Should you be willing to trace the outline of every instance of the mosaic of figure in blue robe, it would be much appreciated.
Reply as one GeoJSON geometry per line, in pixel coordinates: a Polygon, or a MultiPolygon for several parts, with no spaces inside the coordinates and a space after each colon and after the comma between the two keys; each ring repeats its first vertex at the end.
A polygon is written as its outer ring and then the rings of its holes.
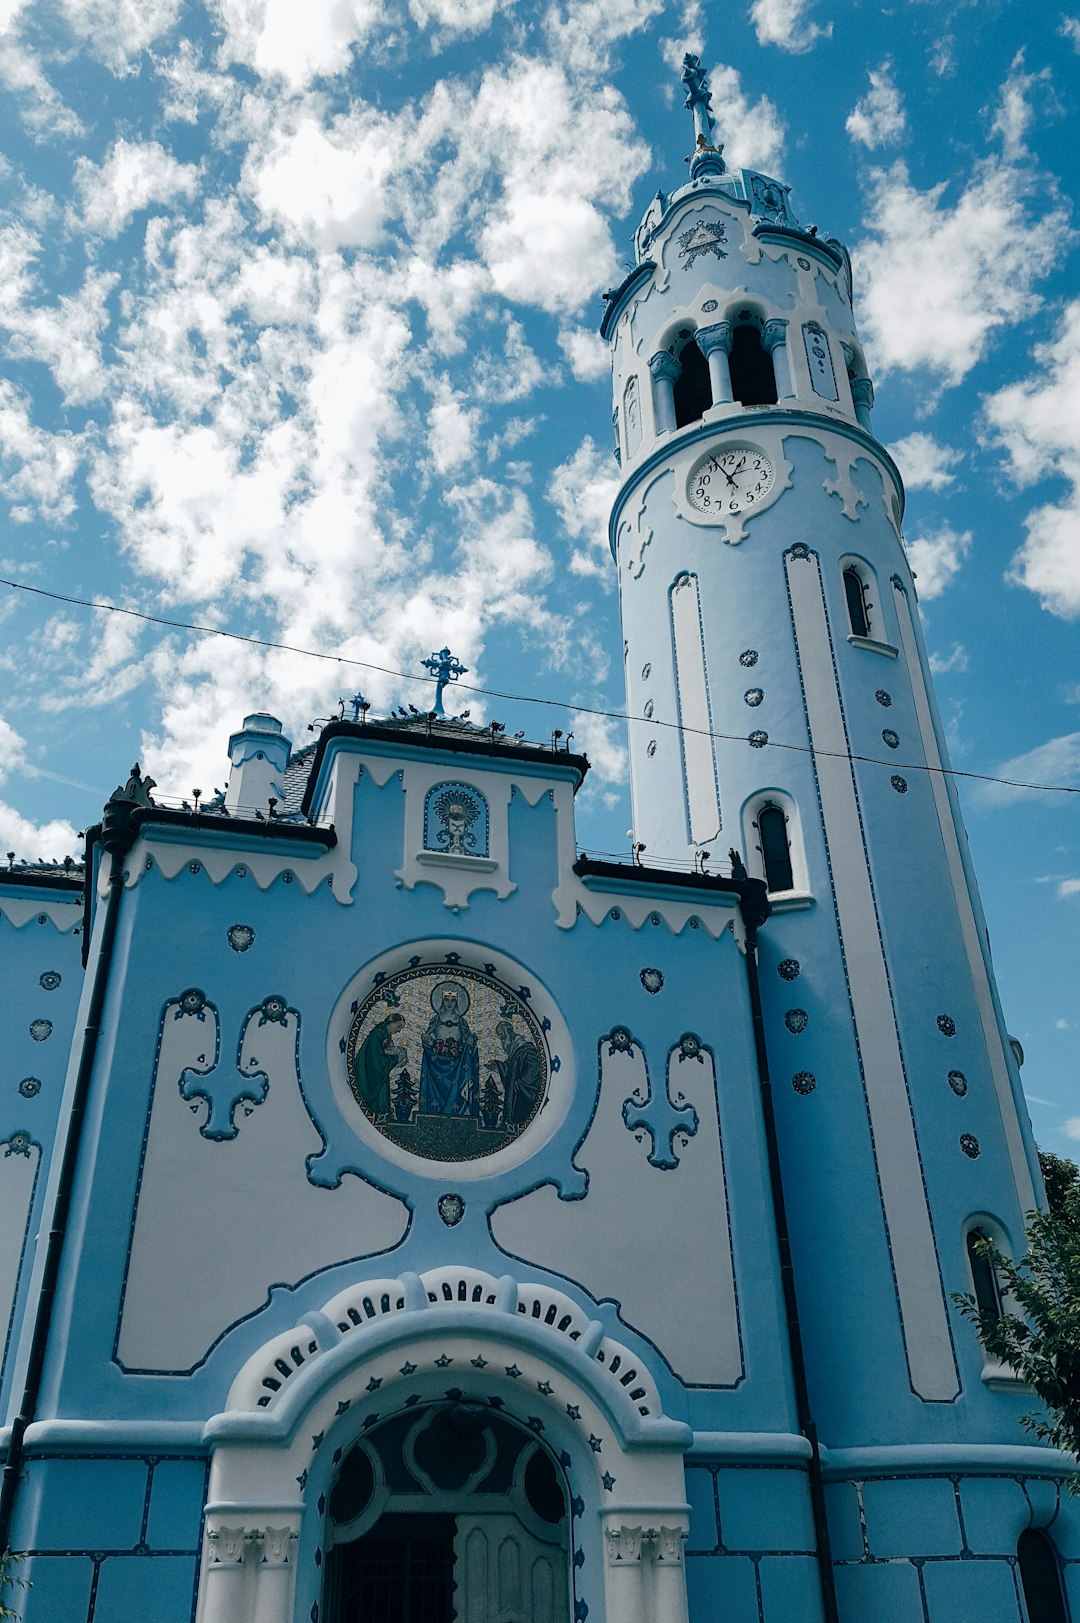
{"type": "Polygon", "coordinates": [[[419,1108],[421,1112],[453,1116],[476,1116],[479,1108],[479,1064],[477,1040],[465,1017],[470,1005],[469,994],[461,983],[446,981],[436,986],[431,995],[433,1014],[422,1036],[422,1058],[419,1108]]]}

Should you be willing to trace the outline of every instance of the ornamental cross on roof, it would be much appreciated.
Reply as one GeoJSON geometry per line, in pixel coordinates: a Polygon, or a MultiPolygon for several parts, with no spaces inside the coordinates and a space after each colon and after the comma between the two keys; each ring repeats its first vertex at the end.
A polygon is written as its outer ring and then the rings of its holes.
{"type": "Polygon", "coordinates": [[[445,714],[442,701],[443,693],[446,685],[455,681],[469,669],[451,653],[447,646],[420,662],[424,666],[436,680],[436,692],[432,710],[433,714],[440,716],[445,714]]]}
{"type": "Polygon", "coordinates": [[[696,54],[686,53],[681,76],[687,91],[684,105],[693,113],[695,136],[695,150],[686,160],[691,166],[691,178],[695,179],[704,174],[724,174],[725,167],[721,154],[724,146],[714,144],[712,139],[716,121],[712,111],[712,97],[705,70],[696,54]]]}

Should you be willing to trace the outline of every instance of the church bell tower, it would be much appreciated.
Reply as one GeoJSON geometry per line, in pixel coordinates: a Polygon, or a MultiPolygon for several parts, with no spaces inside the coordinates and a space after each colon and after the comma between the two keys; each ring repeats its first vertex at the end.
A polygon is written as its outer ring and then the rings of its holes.
{"type": "Polygon", "coordinates": [[[949,1293],[971,1289],[968,1236],[977,1228],[1023,1249],[1023,1214],[1035,1204],[1040,1177],[1015,1062],[996,998],[985,929],[937,712],[902,533],[904,491],[897,467],[872,432],[873,390],[852,312],[852,264],[844,244],[798,223],[785,184],[755,171],[729,171],[715,141],[710,92],[698,59],[687,56],[682,76],[696,136],[686,184],[655,196],[635,234],[635,266],[608,301],[601,331],[611,343],[617,452],[624,477],[609,520],[624,628],[635,849],[645,865],[705,872],[731,859],[766,881],[773,913],[761,937],[762,991],[807,1356],[819,1427],[837,1446],[873,1434],[884,1404],[906,1444],[932,1441],[945,1414],[985,1435],[1011,1425],[1015,1399],[958,1322],[949,1293]]]}

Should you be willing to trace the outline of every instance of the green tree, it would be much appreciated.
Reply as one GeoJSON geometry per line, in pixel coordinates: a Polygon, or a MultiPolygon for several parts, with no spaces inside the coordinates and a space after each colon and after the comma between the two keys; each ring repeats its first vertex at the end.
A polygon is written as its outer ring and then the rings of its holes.
{"type": "Polygon", "coordinates": [[[22,1614],[7,1606],[7,1600],[14,1597],[10,1595],[10,1589],[30,1587],[28,1581],[15,1573],[14,1568],[15,1564],[23,1559],[22,1555],[4,1551],[0,1556],[0,1620],[5,1619],[18,1620],[22,1614]]]}
{"type": "MultiPolygon", "coordinates": [[[[1008,1367],[1033,1390],[1043,1407],[1021,1417],[1021,1423],[1036,1437],[1068,1453],[1080,1457],[1080,1169],[1072,1162],[1040,1151],[1049,1208],[1028,1213],[1027,1254],[1017,1259],[1009,1258],[990,1240],[977,1241],[977,1250],[992,1263],[1003,1299],[1002,1311],[980,1308],[972,1294],[954,1296],[963,1316],[973,1323],[987,1355],[1008,1367]]],[[[1073,1492],[1080,1492],[1080,1476],[1070,1481],[1073,1492]]]]}

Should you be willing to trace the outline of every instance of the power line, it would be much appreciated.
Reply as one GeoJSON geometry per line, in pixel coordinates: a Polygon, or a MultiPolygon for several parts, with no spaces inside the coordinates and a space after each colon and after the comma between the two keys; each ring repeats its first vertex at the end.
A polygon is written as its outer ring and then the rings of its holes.
{"type": "MultiPolygon", "coordinates": [[[[407,681],[430,684],[431,678],[343,655],[327,653],[273,640],[165,617],[101,601],[82,599],[0,576],[0,585],[67,605],[128,616],[147,623],[207,636],[219,637],[265,649],[288,652],[340,666],[350,666],[407,681]]],[[[1080,786],[1029,782],[921,762],[908,762],[843,751],[822,750],[809,746],[769,739],[766,747],[809,755],[814,758],[843,760],[950,777],[1036,792],[1080,794],[1080,786]]],[[[456,681],[455,688],[484,697],[650,726],[727,742],[748,743],[746,737],[690,727],[677,722],[633,717],[623,712],[483,687],[456,681]]]]}

